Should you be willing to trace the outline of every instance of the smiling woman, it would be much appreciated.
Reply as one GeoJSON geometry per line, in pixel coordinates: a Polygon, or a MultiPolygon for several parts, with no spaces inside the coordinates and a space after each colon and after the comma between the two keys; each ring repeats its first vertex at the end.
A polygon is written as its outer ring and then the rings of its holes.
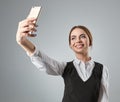
{"type": "Polygon", "coordinates": [[[84,26],[74,26],[71,30],[69,36],[69,44],[72,49],[75,53],[77,58],[81,60],[82,59],[84,61],[88,61],[89,59],[88,50],[91,45],[92,47],[92,36],[89,30],[84,26]],[[84,55],[84,57],[83,58],[79,58],[82,57],[82,56],[84,55]],[[86,59],[83,59],[84,58],[86,59]]]}
{"type": "Polygon", "coordinates": [[[29,37],[35,37],[35,35],[33,36],[30,34],[29,33],[30,31],[35,32],[37,27],[35,23],[33,22],[37,19],[31,18],[27,18],[19,23],[18,29],[17,33],[16,38],[17,43],[27,52],[30,57],[33,64],[41,70],[45,70],[47,74],[54,75],[60,75],[62,76],[64,80],[65,86],[64,94],[62,102],[108,102],[108,72],[107,68],[103,65],[97,62],[93,61],[91,57],[89,55],[89,50],[88,50],[92,45],[92,36],[89,30],[84,26],[77,26],[73,27],[70,31],[69,38],[69,45],[74,52],[76,56],[76,57],[73,61],[67,62],[59,62],[49,57],[45,54],[37,49],[33,43],[26,38],[29,37]],[[31,27],[32,25],[32,29],[31,27]]]}

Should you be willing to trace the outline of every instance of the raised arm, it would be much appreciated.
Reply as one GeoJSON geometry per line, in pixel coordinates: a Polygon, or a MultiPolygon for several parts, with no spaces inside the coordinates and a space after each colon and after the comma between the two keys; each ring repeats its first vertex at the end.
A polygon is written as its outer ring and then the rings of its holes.
{"type": "Polygon", "coordinates": [[[54,60],[41,52],[36,50],[38,48],[35,48],[35,46],[32,42],[27,39],[27,37],[34,37],[37,35],[28,33],[30,32],[34,32],[36,31],[36,27],[37,27],[35,23],[33,23],[37,20],[33,18],[28,18],[20,22],[19,23],[18,28],[16,36],[16,40],[17,42],[29,55],[33,64],[38,68],[41,69],[45,69],[48,74],[55,75],[62,75],[62,73],[66,65],[67,64],[63,62],[59,62],[55,60],[54,60]]]}
{"type": "Polygon", "coordinates": [[[35,47],[33,43],[26,38],[29,37],[34,37],[37,35],[35,34],[30,34],[30,32],[36,32],[36,27],[37,27],[35,23],[36,19],[34,18],[28,18],[24,20],[20,22],[19,21],[18,28],[16,36],[16,40],[19,45],[30,55],[32,55],[35,50],[35,47]]]}

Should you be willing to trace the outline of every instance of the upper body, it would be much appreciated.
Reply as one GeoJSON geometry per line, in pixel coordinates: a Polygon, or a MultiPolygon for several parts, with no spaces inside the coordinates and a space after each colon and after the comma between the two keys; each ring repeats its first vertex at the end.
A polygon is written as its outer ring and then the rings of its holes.
{"type": "MultiPolygon", "coordinates": [[[[35,51],[36,47],[35,46],[32,42],[27,39],[27,37],[35,37],[35,34],[31,34],[28,32],[35,32],[36,30],[36,25],[35,23],[36,19],[34,18],[29,18],[20,22],[18,28],[16,36],[16,40],[19,45],[30,55],[33,63],[38,67],[43,69],[45,68],[47,73],[55,75],[62,75],[63,72],[66,65],[66,63],[64,62],[59,62],[50,58],[44,54],[38,51],[35,51]]],[[[69,44],[70,48],[74,51],[76,58],[73,62],[78,74],[82,79],[84,81],[88,80],[92,73],[92,71],[94,68],[95,63],[94,62],[89,55],[89,50],[92,45],[92,36],[89,30],[84,26],[74,26],[71,30],[69,34],[69,44]]],[[[99,102],[108,102],[108,72],[106,67],[104,65],[103,70],[101,84],[99,100],[99,102]]]]}
{"type": "MultiPolygon", "coordinates": [[[[62,76],[62,74],[63,74],[67,64],[67,62],[60,62],[53,59],[48,56],[42,52],[38,50],[35,50],[35,51],[31,57],[30,55],[30,58],[33,64],[41,71],[45,71],[47,74],[52,75],[58,75],[62,76]]],[[[79,60],[76,57],[73,61],[73,63],[80,78],[85,82],[91,77],[93,69],[94,69],[95,63],[93,60],[94,59],[92,59],[85,63],[84,62],[79,60]]],[[[102,75],[101,84],[99,97],[99,101],[97,102],[109,102],[108,100],[109,96],[108,98],[109,94],[108,96],[109,80],[109,76],[108,69],[104,64],[103,67],[102,75]]]]}

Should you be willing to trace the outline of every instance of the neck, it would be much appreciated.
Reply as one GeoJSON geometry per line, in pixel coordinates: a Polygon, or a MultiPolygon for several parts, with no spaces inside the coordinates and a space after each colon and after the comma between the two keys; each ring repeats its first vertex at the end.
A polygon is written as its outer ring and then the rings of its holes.
{"type": "Polygon", "coordinates": [[[87,52],[87,54],[83,54],[82,52],[82,54],[78,53],[78,55],[76,52],[76,55],[77,59],[82,60],[80,61],[86,62],[90,60],[91,59],[88,54],[87,52]]]}

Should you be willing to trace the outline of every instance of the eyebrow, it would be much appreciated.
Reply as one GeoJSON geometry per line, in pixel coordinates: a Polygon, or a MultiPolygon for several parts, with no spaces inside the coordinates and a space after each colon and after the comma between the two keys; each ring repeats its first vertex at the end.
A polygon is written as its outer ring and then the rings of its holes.
{"type": "Polygon", "coordinates": [[[86,35],[84,33],[79,36],[86,35]]]}
{"type": "Polygon", "coordinates": [[[71,35],[71,37],[76,37],[76,35],[71,35]]]}
{"type": "MultiPolygon", "coordinates": [[[[71,37],[76,37],[76,35],[71,35],[71,37]]],[[[79,36],[86,35],[84,33],[79,36]]]]}

